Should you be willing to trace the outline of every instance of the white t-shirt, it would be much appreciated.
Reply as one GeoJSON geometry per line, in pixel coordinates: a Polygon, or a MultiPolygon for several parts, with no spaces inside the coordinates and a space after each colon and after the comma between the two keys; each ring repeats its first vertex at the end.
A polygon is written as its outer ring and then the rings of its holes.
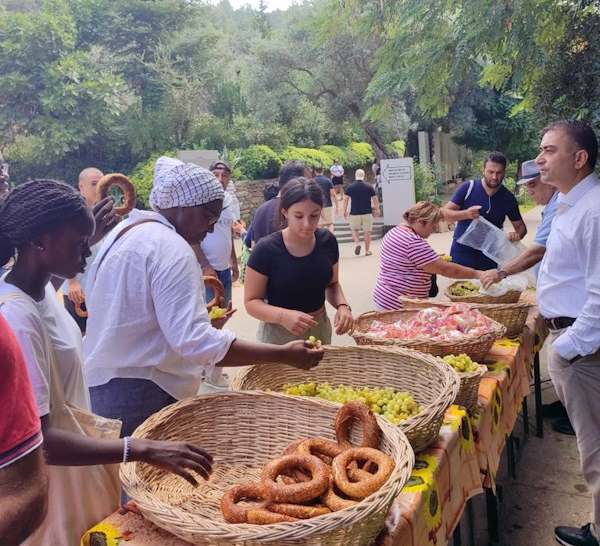
{"type": "Polygon", "coordinates": [[[230,193],[225,193],[222,212],[217,223],[215,224],[213,233],[208,233],[202,242],[201,247],[208,261],[216,271],[222,271],[231,268],[232,236],[232,229],[233,223],[237,220],[235,207],[232,199],[230,193]]]}
{"type": "Polygon", "coordinates": [[[231,331],[214,329],[210,323],[207,312],[201,270],[191,246],[177,233],[172,225],[159,213],[134,209],[126,220],[120,223],[105,239],[96,260],[91,264],[85,288],[88,313],[87,329],[84,341],[84,376],[88,387],[103,385],[114,378],[139,378],[151,380],[172,396],[179,399],[195,395],[202,381],[226,355],[235,336],[231,331]],[[121,230],[144,219],[156,220],[136,226],[111,245],[121,230]]]}
{"type": "Polygon", "coordinates": [[[90,409],[89,393],[84,384],[82,370],[82,345],[81,334],[75,322],[58,299],[56,292],[50,283],[46,286],[45,298],[38,302],[12,284],[5,282],[5,274],[0,281],[0,298],[8,296],[18,296],[0,305],[0,312],[9,323],[19,341],[25,357],[37,402],[40,417],[48,414],[50,410],[50,392],[49,357],[44,339],[44,325],[49,336],[64,390],[65,400],[82,409],[90,409]],[[37,308],[38,314],[31,308],[32,303],[37,308]]]}
{"type": "Polygon", "coordinates": [[[231,197],[232,201],[231,208],[235,217],[235,220],[239,220],[241,217],[241,210],[240,203],[237,197],[236,193],[235,184],[231,179],[227,186],[226,191],[231,197]]]}

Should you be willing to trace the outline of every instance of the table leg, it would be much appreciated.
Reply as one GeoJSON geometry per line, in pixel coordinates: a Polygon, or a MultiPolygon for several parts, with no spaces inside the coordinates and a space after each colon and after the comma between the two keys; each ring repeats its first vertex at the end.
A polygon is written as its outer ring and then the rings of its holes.
{"type": "Polygon", "coordinates": [[[453,532],[453,540],[452,542],[453,546],[462,546],[461,531],[461,526],[460,521],[453,532]]]}
{"type": "Polygon", "coordinates": [[[529,429],[528,402],[528,397],[524,397],[522,404],[522,408],[523,428],[523,433],[526,438],[529,434],[529,429]]]}
{"type": "Polygon", "coordinates": [[[540,363],[539,352],[536,352],[534,356],[534,365],[533,369],[534,375],[534,393],[535,399],[536,421],[536,436],[542,439],[544,434],[543,429],[542,402],[542,389],[541,382],[540,363]]]}
{"type": "Polygon", "coordinates": [[[488,526],[488,535],[490,544],[497,544],[499,541],[499,524],[498,501],[491,488],[485,488],[488,526]]]}
{"type": "Polygon", "coordinates": [[[506,451],[508,467],[508,472],[512,479],[517,479],[516,470],[516,462],[514,444],[513,440],[512,435],[508,435],[506,439],[506,451]]]}

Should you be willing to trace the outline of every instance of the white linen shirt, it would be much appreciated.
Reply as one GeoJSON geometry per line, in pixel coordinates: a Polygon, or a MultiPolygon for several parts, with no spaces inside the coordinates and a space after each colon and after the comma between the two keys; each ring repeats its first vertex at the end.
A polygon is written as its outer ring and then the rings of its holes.
{"type": "Polygon", "coordinates": [[[566,194],[559,194],[557,211],[552,224],[546,252],[542,261],[537,290],[538,305],[541,313],[545,318],[568,317],[576,318],[575,323],[553,343],[553,348],[564,358],[569,360],[579,355],[583,356],[595,353],[600,347],[600,181],[595,174],[591,174],[580,182],[566,194]]]}
{"type": "Polygon", "coordinates": [[[212,328],[207,314],[201,270],[192,248],[163,216],[156,212],[133,210],[126,221],[120,223],[105,239],[96,260],[91,265],[85,288],[88,313],[87,331],[84,341],[84,375],[88,387],[103,385],[114,378],[141,378],[151,380],[176,399],[195,396],[204,377],[212,372],[216,363],[224,358],[235,338],[234,332],[212,328]],[[157,220],[136,227],[124,235],[110,248],[118,233],[131,224],[146,219],[157,220]]]}
{"type": "Polygon", "coordinates": [[[223,202],[223,209],[218,221],[214,225],[212,233],[208,233],[201,243],[201,247],[210,265],[217,271],[222,271],[227,270],[231,267],[232,249],[233,245],[232,232],[232,227],[237,218],[234,204],[230,194],[226,193],[223,202]]]}

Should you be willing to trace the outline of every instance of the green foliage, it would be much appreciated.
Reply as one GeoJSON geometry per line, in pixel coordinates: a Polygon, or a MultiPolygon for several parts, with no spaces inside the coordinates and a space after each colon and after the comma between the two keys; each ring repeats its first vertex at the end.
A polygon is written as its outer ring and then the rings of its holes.
{"type": "Polygon", "coordinates": [[[406,142],[403,140],[396,140],[391,143],[391,147],[394,153],[395,152],[398,156],[399,157],[404,157],[406,150],[406,142]]]}
{"type": "Polygon", "coordinates": [[[282,161],[272,149],[265,145],[254,145],[240,152],[235,162],[235,166],[239,171],[241,177],[249,180],[265,178],[273,178],[278,176],[282,161]]]}
{"type": "Polygon", "coordinates": [[[372,146],[368,143],[364,142],[354,142],[349,145],[348,162],[348,167],[353,168],[363,167],[372,163],[375,159],[375,153],[372,146]]]}
{"type": "Polygon", "coordinates": [[[328,165],[325,167],[329,167],[334,164],[348,165],[349,161],[348,154],[346,150],[338,146],[330,145],[322,145],[319,149],[326,154],[331,158],[333,162],[331,165],[328,165]]]}
{"type": "Polygon", "coordinates": [[[147,207],[149,207],[149,196],[152,189],[154,176],[154,169],[157,159],[162,156],[175,157],[176,153],[172,151],[167,151],[162,153],[154,153],[146,160],[137,164],[129,176],[131,181],[135,187],[137,198],[147,207]]]}
{"type": "Polygon", "coordinates": [[[441,204],[440,189],[440,185],[439,178],[431,165],[423,165],[415,162],[414,166],[415,188],[416,201],[429,201],[437,204],[441,204]]]}
{"type": "Polygon", "coordinates": [[[280,159],[282,163],[293,160],[301,161],[307,166],[312,168],[319,167],[327,168],[334,164],[331,156],[325,152],[320,150],[308,148],[303,148],[290,146],[284,149],[279,155],[280,159]]]}

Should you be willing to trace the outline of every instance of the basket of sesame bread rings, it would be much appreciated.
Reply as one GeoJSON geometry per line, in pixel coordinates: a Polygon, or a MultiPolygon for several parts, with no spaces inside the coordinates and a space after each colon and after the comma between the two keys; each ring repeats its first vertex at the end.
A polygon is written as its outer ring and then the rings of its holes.
{"type": "MultiPolygon", "coordinates": [[[[518,337],[523,332],[532,304],[525,301],[520,301],[516,303],[470,303],[469,308],[476,309],[489,318],[505,326],[507,337],[518,337]]],[[[400,297],[400,301],[404,309],[416,309],[420,310],[429,307],[448,308],[452,306],[454,302],[425,299],[400,297]]]]}
{"type": "MultiPolygon", "coordinates": [[[[233,390],[281,392],[291,396],[307,397],[335,405],[356,401],[365,403],[372,412],[382,416],[393,425],[397,426],[408,438],[416,453],[436,441],[446,411],[455,400],[459,389],[459,378],[452,368],[440,360],[429,355],[406,349],[391,347],[339,347],[325,346],[323,359],[318,366],[310,370],[298,370],[284,365],[258,366],[248,368],[232,381],[233,390]]],[[[359,415],[352,418],[362,420],[364,416],[359,415]]]]}
{"type": "Polygon", "coordinates": [[[121,465],[121,478],[125,491],[135,502],[145,518],[191,544],[217,546],[255,546],[268,544],[284,546],[366,546],[373,543],[382,530],[391,504],[409,478],[414,464],[414,454],[406,437],[399,429],[380,416],[371,415],[369,434],[370,447],[363,447],[359,427],[349,427],[347,442],[340,445],[336,436],[336,422],[340,420],[340,407],[276,393],[252,392],[228,392],[200,396],[175,403],[152,416],[135,431],[134,437],[192,442],[213,455],[212,473],[207,482],[198,476],[199,485],[195,488],[182,478],[143,463],[129,463],[121,465]]]}
{"type": "Polygon", "coordinates": [[[491,319],[467,304],[454,304],[446,308],[435,306],[429,306],[423,309],[406,309],[379,312],[375,311],[364,313],[356,319],[352,335],[357,345],[388,346],[404,347],[442,357],[448,355],[466,354],[476,362],[483,362],[496,340],[505,336],[506,328],[501,324],[491,319]]]}

